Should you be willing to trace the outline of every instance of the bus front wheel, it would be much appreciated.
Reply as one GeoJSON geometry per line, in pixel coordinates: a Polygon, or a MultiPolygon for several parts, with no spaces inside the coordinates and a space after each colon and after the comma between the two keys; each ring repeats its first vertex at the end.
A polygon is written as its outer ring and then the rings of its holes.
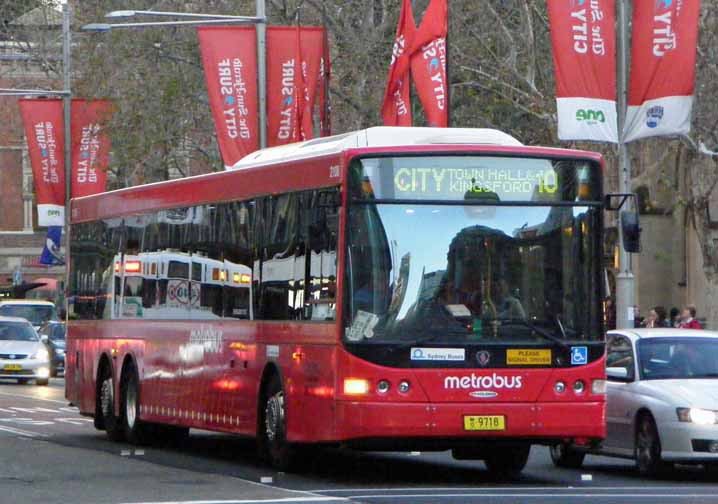
{"type": "Polygon", "coordinates": [[[522,444],[520,445],[514,445],[503,447],[496,447],[491,453],[486,455],[484,459],[485,464],[490,474],[495,477],[504,480],[517,479],[525,467],[529,457],[531,444],[522,444]]]}
{"type": "Polygon", "coordinates": [[[286,419],[285,398],[280,378],[275,375],[269,382],[266,389],[265,398],[261,413],[262,413],[261,432],[261,451],[263,456],[273,468],[280,470],[286,470],[291,467],[294,456],[293,448],[286,440],[286,419]]]}

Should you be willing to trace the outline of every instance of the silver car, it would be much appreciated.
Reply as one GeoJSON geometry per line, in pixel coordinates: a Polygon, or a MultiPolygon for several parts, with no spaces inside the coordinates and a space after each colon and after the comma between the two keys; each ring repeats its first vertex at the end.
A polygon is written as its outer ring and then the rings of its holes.
{"type": "Polygon", "coordinates": [[[718,332],[675,329],[630,329],[609,332],[607,336],[607,376],[608,382],[606,415],[607,437],[601,445],[595,446],[558,445],[551,448],[551,455],[555,465],[563,467],[580,467],[587,453],[635,459],[640,474],[657,474],[676,464],[702,464],[708,469],[718,468],[718,332]]]}
{"type": "Polygon", "coordinates": [[[8,378],[15,379],[20,383],[25,383],[29,380],[35,380],[37,385],[47,385],[49,381],[50,370],[49,353],[45,345],[32,325],[25,318],[5,317],[0,317],[0,379],[8,378]]]}

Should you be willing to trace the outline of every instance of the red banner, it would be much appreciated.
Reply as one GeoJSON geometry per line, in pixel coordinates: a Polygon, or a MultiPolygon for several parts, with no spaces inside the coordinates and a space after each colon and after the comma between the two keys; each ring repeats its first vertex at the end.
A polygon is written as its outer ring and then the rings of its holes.
{"type": "Polygon", "coordinates": [[[20,99],[19,103],[25,131],[37,197],[38,221],[39,226],[64,226],[65,192],[64,132],[63,121],[63,103],[61,99],[20,99]]]}
{"type": "Polygon", "coordinates": [[[416,27],[411,6],[411,0],[403,0],[394,44],[385,93],[382,105],[382,118],[385,126],[412,126],[412,116],[410,98],[410,52],[413,47],[416,27]]]}
{"type": "Polygon", "coordinates": [[[324,30],[320,27],[302,27],[272,26],[267,28],[267,131],[268,147],[309,139],[313,138],[313,119],[324,51],[324,30]],[[301,59],[301,74],[297,62],[301,59]]]}
{"type": "Polygon", "coordinates": [[[256,33],[254,27],[202,27],[197,29],[210,104],[215,124],[220,151],[225,167],[230,168],[243,157],[259,148],[257,81],[257,60],[256,33]]]}
{"type": "Polygon", "coordinates": [[[633,3],[631,74],[626,122],[624,132],[626,141],[653,136],[687,134],[690,130],[690,123],[694,89],[697,38],[700,7],[699,0],[648,0],[633,3]]]}
{"type": "Polygon", "coordinates": [[[331,61],[328,38],[326,30],[324,30],[323,43],[323,53],[320,76],[321,81],[319,85],[320,129],[322,136],[331,136],[331,112],[329,92],[329,84],[331,76],[331,61]]]}
{"type": "MultiPolygon", "coordinates": [[[[617,142],[616,76],[615,25],[615,0],[552,0],[547,2],[548,6],[555,72],[558,119],[558,135],[560,140],[583,140],[617,142]]],[[[641,2],[651,3],[651,0],[641,0],[641,2]]]]}
{"type": "Polygon", "coordinates": [[[431,0],[415,36],[411,59],[411,71],[419,98],[424,108],[429,127],[448,127],[448,104],[446,58],[446,40],[448,25],[448,15],[447,0],[431,0]]]}
{"type": "Polygon", "coordinates": [[[106,190],[107,169],[109,165],[110,139],[105,130],[106,124],[112,113],[112,102],[105,100],[73,100],[71,112],[72,148],[72,179],[71,196],[75,198],[100,193],[106,190]]]}

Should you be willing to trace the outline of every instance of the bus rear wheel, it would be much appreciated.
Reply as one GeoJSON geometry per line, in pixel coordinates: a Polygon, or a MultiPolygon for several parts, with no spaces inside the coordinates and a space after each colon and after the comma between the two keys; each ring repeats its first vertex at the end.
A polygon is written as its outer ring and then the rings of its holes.
{"type": "Polygon", "coordinates": [[[496,446],[492,452],[484,457],[485,464],[490,474],[497,479],[506,480],[517,479],[525,467],[529,457],[531,444],[518,444],[507,446],[496,446]]]}
{"type": "Polygon", "coordinates": [[[109,440],[118,442],[124,440],[124,433],[121,423],[114,410],[114,392],[115,388],[112,373],[108,366],[104,365],[98,374],[97,409],[96,414],[100,414],[101,422],[96,422],[102,425],[109,440]]]}
{"type": "Polygon", "coordinates": [[[260,437],[260,451],[263,458],[274,468],[278,470],[290,470],[295,459],[293,447],[286,440],[286,419],[285,398],[280,378],[275,375],[267,384],[264,403],[261,410],[260,437]]]}
{"type": "Polygon", "coordinates": [[[550,447],[550,454],[552,461],[556,467],[577,469],[582,467],[586,453],[575,450],[569,443],[559,443],[561,444],[554,445],[550,447]]]}
{"type": "Polygon", "coordinates": [[[122,376],[121,387],[121,417],[122,429],[125,438],[129,443],[139,445],[147,444],[151,438],[151,426],[147,424],[139,419],[140,407],[140,393],[139,380],[136,369],[133,363],[129,363],[125,368],[122,376]]]}

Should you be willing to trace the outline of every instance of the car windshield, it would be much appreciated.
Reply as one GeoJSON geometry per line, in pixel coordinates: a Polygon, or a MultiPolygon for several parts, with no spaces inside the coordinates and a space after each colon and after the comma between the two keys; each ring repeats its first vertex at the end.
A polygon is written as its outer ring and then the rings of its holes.
{"type": "Polygon", "coordinates": [[[49,320],[57,320],[58,316],[54,306],[40,305],[8,304],[0,306],[0,315],[3,316],[16,317],[23,318],[29,321],[33,326],[37,326],[41,325],[49,320]]]}
{"type": "Polygon", "coordinates": [[[31,326],[25,323],[19,322],[0,322],[0,340],[23,341],[38,341],[38,336],[31,326]]]}
{"type": "MultiPolygon", "coordinates": [[[[344,337],[351,343],[384,343],[424,341],[457,343],[473,341],[546,343],[546,339],[585,340],[601,338],[599,315],[600,207],[587,204],[547,204],[489,206],[416,200],[416,202],[392,201],[377,196],[374,204],[371,198],[356,198],[349,211],[347,277],[347,326],[344,337]]],[[[369,190],[365,178],[363,192],[376,196],[382,180],[370,180],[369,190]]],[[[403,174],[406,180],[394,176],[395,181],[411,185],[411,175],[403,174]]],[[[526,191],[538,193],[532,184],[526,191]]]]}
{"type": "Polygon", "coordinates": [[[671,379],[706,378],[718,378],[718,338],[672,337],[663,337],[659,338],[648,338],[639,340],[638,345],[639,367],[641,379],[646,380],[671,379]]]}

